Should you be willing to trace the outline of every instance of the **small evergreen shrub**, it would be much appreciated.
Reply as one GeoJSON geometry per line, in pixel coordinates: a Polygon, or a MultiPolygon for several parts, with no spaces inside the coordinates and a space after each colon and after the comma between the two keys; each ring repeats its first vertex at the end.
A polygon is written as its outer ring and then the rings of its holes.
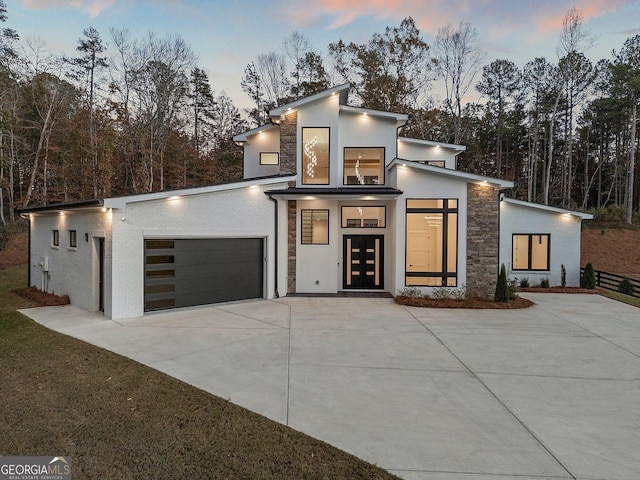
{"type": "Polygon", "coordinates": [[[509,287],[506,274],[506,269],[504,264],[502,264],[498,278],[494,295],[494,302],[501,302],[505,303],[509,301],[510,297],[509,287]]]}
{"type": "Polygon", "coordinates": [[[561,285],[562,287],[566,287],[566,270],[564,264],[562,264],[561,267],[561,285]]]}
{"type": "Polygon", "coordinates": [[[520,288],[528,288],[530,285],[528,277],[525,277],[520,280],[520,288]]]}
{"type": "Polygon", "coordinates": [[[595,289],[596,285],[596,278],[595,271],[591,262],[588,262],[585,267],[584,272],[581,278],[581,287],[589,289],[595,289]]]}
{"type": "Polygon", "coordinates": [[[625,277],[619,284],[618,287],[618,291],[621,293],[628,295],[633,295],[635,288],[633,284],[629,278],[625,277]]]}
{"type": "Polygon", "coordinates": [[[420,298],[424,296],[420,290],[419,288],[411,286],[412,287],[406,287],[403,289],[398,291],[397,296],[407,297],[414,298],[420,298]]]}
{"type": "Polygon", "coordinates": [[[548,278],[542,278],[540,282],[540,287],[543,288],[548,288],[550,287],[549,280],[548,278]]]}

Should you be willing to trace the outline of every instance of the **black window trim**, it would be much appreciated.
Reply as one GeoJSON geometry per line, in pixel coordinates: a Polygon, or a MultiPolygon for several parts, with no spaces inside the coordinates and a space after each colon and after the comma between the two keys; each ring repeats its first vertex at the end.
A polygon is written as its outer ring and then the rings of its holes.
{"type": "Polygon", "coordinates": [[[382,229],[386,228],[387,220],[387,210],[386,205],[363,205],[360,204],[356,205],[341,205],[340,214],[340,228],[346,228],[344,229],[351,228],[361,229],[368,228],[377,228],[382,229]],[[344,217],[343,208],[357,208],[359,207],[363,208],[367,207],[376,208],[384,208],[384,226],[368,227],[357,227],[343,226],[343,221],[344,217]]]}
{"type": "Polygon", "coordinates": [[[280,164],[280,153],[278,152],[274,152],[267,151],[263,152],[259,152],[259,164],[265,166],[281,165],[280,164]],[[264,163],[262,162],[262,158],[263,154],[277,155],[277,163],[264,163]]]}
{"type": "Polygon", "coordinates": [[[458,250],[459,244],[459,212],[460,198],[406,198],[405,203],[405,244],[404,253],[405,259],[404,264],[405,282],[405,286],[439,288],[437,287],[454,288],[458,287],[459,260],[458,250]],[[443,213],[443,235],[442,264],[444,268],[444,272],[406,272],[407,258],[407,244],[408,240],[407,229],[407,215],[410,213],[443,213]],[[449,272],[447,269],[447,260],[449,247],[448,242],[448,228],[449,214],[456,214],[456,237],[455,241],[456,255],[456,272],[449,272]],[[442,208],[409,208],[408,203],[413,200],[442,200],[443,204],[442,208]],[[408,285],[406,279],[410,277],[441,278],[442,285],[438,286],[426,285],[408,285]],[[455,285],[447,285],[448,278],[455,278],[455,285]],[[456,207],[449,207],[449,200],[456,200],[456,207]]]}
{"type": "Polygon", "coordinates": [[[551,246],[551,233],[512,233],[511,251],[512,253],[511,257],[512,271],[516,272],[550,272],[551,270],[550,260],[551,246]],[[546,263],[547,268],[543,269],[535,269],[531,268],[532,264],[532,244],[534,236],[547,236],[547,254],[546,263]],[[528,236],[528,251],[527,266],[530,268],[524,269],[516,269],[514,266],[514,254],[513,241],[515,236],[528,236]]]}
{"type": "Polygon", "coordinates": [[[342,168],[343,186],[349,185],[355,187],[376,187],[380,186],[384,187],[386,180],[386,147],[382,146],[363,146],[359,147],[355,146],[343,146],[342,168]],[[346,182],[347,178],[345,174],[345,155],[347,149],[382,149],[383,153],[382,158],[382,163],[381,167],[382,173],[382,181],[377,184],[367,184],[363,185],[357,184],[349,184],[346,182]]]}
{"type": "MultiPolygon", "coordinates": [[[[330,232],[329,228],[330,210],[326,208],[304,208],[300,210],[300,245],[330,245],[330,232]],[[312,212],[317,211],[322,211],[327,212],[327,241],[328,242],[324,243],[304,242],[302,231],[303,212],[310,211],[312,212]]],[[[313,215],[312,218],[313,221],[313,215]]]]}
{"type": "Polygon", "coordinates": [[[73,229],[68,229],[69,235],[69,249],[73,249],[77,248],[77,230],[73,229]]]}
{"type": "Polygon", "coordinates": [[[331,185],[331,127],[327,126],[301,126],[300,149],[300,180],[302,185],[331,185]],[[327,140],[327,183],[308,183],[304,181],[304,129],[325,129],[328,131],[327,140]]]}
{"type": "Polygon", "coordinates": [[[55,248],[58,248],[60,244],[59,237],[59,229],[53,229],[52,232],[52,242],[51,246],[55,248]]]}

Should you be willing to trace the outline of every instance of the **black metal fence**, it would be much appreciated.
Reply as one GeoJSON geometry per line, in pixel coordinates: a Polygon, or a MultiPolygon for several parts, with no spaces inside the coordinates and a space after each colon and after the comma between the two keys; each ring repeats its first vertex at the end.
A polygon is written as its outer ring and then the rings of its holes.
{"type": "MultiPolygon", "coordinates": [[[[634,288],[631,296],[638,298],[640,298],[640,281],[632,278],[597,270],[595,271],[596,279],[596,286],[609,290],[616,291],[620,291],[619,288],[621,282],[626,278],[632,284],[634,288]]],[[[581,268],[581,277],[584,273],[584,268],[581,268]]]]}

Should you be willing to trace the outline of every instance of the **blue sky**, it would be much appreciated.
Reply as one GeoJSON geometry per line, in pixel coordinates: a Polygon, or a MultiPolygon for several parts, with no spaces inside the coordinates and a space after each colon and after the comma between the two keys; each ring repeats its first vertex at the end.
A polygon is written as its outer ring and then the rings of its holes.
{"type": "Polygon", "coordinates": [[[206,70],[215,91],[225,90],[240,109],[252,103],[241,90],[240,83],[244,69],[258,54],[280,49],[284,38],[296,30],[306,36],[317,49],[326,54],[327,44],[341,39],[347,42],[365,42],[374,32],[382,32],[387,25],[396,26],[404,17],[413,16],[427,43],[432,44],[438,29],[448,23],[469,22],[478,30],[478,36],[488,62],[500,58],[512,60],[521,67],[528,61],[541,56],[551,61],[557,61],[556,47],[564,15],[573,5],[583,12],[586,27],[595,37],[596,43],[586,54],[593,60],[610,57],[612,49],[619,49],[627,38],[640,33],[640,0],[308,0],[238,0],[234,1],[176,0],[7,0],[8,20],[5,26],[16,29],[22,38],[40,37],[52,52],[73,54],[83,29],[92,26],[100,31],[104,40],[109,41],[109,27],[126,27],[137,36],[143,36],[150,30],[160,35],[178,34],[190,44],[197,56],[200,66],[206,70]]]}

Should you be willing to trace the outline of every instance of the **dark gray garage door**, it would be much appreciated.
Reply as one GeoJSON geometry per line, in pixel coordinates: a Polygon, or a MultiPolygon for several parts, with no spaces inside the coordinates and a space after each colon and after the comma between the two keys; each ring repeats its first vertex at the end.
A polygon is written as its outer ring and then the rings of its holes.
{"type": "Polygon", "coordinates": [[[145,239],[145,311],[198,305],[254,298],[263,298],[263,238],[231,238],[228,239],[145,239]]]}

